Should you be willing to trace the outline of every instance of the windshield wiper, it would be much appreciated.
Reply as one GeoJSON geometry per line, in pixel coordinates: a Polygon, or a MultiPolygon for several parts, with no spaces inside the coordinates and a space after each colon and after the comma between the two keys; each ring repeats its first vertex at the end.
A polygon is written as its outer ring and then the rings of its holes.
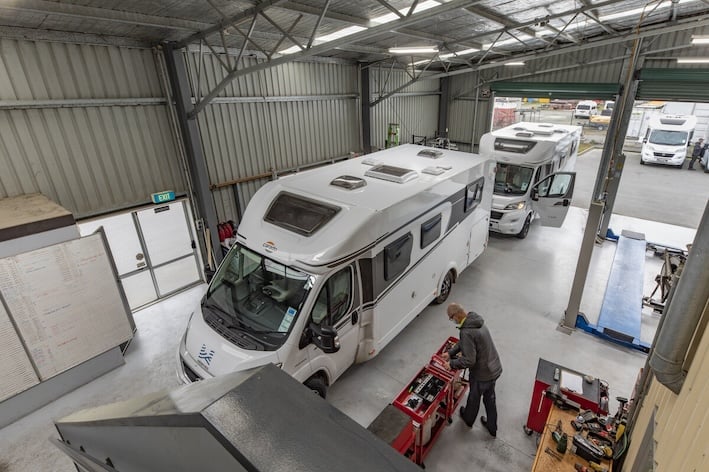
{"type": "MultiPolygon", "coordinates": [[[[228,312],[217,304],[213,303],[206,303],[202,306],[214,312],[218,312],[217,316],[223,321],[235,321],[241,324],[241,323],[235,316],[228,312]],[[225,315],[225,317],[218,315],[220,314],[225,315]]],[[[231,328],[238,327],[234,324],[230,323],[225,325],[227,328],[231,328]]]]}

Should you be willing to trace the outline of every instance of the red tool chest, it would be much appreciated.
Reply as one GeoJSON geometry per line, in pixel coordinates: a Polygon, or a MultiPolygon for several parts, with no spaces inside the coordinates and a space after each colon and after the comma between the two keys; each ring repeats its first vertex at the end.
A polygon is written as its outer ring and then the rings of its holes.
{"type": "Polygon", "coordinates": [[[422,465],[426,456],[445,426],[452,422],[452,416],[468,388],[468,382],[462,378],[462,371],[447,370],[441,354],[455,345],[459,340],[451,336],[433,355],[429,363],[420,370],[407,386],[368,428],[386,441],[393,447],[417,464],[422,465]]]}
{"type": "Polygon", "coordinates": [[[534,431],[542,433],[552,405],[552,399],[545,395],[546,389],[554,384],[560,387],[560,392],[567,396],[569,400],[576,402],[584,409],[588,409],[594,412],[603,414],[608,413],[600,409],[601,389],[599,379],[593,379],[590,384],[585,380],[581,382],[582,391],[578,392],[562,389],[560,383],[562,373],[567,372],[584,378],[584,374],[540,358],[537,370],[526,424],[524,427],[525,433],[530,434],[534,431]],[[558,371],[559,378],[554,377],[558,371]]]}

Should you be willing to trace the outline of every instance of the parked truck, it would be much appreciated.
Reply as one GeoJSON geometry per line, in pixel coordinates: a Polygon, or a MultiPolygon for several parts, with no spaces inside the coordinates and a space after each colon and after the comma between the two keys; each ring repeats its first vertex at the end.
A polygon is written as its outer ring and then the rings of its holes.
{"type": "MultiPolygon", "coordinates": [[[[351,364],[372,359],[431,302],[444,303],[458,277],[486,248],[496,161],[469,153],[404,145],[278,179],[263,186],[252,198],[239,225],[236,241],[221,263],[200,304],[192,314],[177,351],[177,373],[184,383],[273,363],[321,395],[351,364]]],[[[552,211],[559,212],[553,190],[559,186],[548,181],[539,186],[539,196],[552,211]]],[[[573,178],[558,176],[573,188],[573,178]]]]}

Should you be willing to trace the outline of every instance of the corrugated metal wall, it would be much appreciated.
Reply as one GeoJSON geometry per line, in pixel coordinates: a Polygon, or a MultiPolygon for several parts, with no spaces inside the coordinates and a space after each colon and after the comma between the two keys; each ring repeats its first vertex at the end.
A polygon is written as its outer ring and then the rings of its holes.
{"type": "MultiPolygon", "coordinates": [[[[400,143],[410,143],[412,135],[434,137],[438,127],[438,114],[440,95],[440,81],[436,79],[419,81],[400,91],[401,95],[395,95],[379,103],[371,109],[371,143],[373,147],[383,149],[386,141],[389,123],[397,123],[400,127],[400,143]]],[[[373,68],[370,72],[370,102],[377,100],[380,96],[405,84],[412,78],[404,71],[373,68]]]]}
{"type": "MultiPolygon", "coordinates": [[[[638,456],[638,451],[653,412],[656,407],[654,431],[654,459],[656,472],[692,471],[709,471],[709,403],[709,339],[705,329],[680,394],[676,395],[653,378],[649,391],[643,402],[631,439],[630,445],[623,470],[630,471],[635,461],[642,462],[642,458],[638,456]]],[[[709,309],[705,307],[703,319],[709,317],[709,309]]]]}
{"type": "Polygon", "coordinates": [[[185,189],[185,181],[181,173],[175,139],[153,51],[145,49],[23,41],[0,39],[0,198],[35,192],[43,193],[80,217],[148,202],[152,192],[169,189],[182,193],[185,189]]]}
{"type": "Polygon", "coordinates": [[[481,136],[490,130],[490,122],[492,102],[489,98],[478,97],[477,106],[475,99],[478,73],[471,73],[451,77],[451,100],[448,119],[450,139],[457,142],[460,150],[471,152],[471,144],[474,139],[476,149],[481,136]],[[473,119],[477,108],[477,119],[473,119]],[[476,128],[473,134],[473,127],[476,128]]]}
{"type": "MultiPolygon", "coordinates": [[[[358,70],[356,66],[334,63],[293,62],[236,78],[199,116],[202,143],[212,185],[243,179],[249,179],[258,175],[306,165],[347,155],[360,150],[358,94],[358,70]]],[[[219,221],[238,219],[237,197],[242,208],[268,179],[263,178],[218,188],[213,191],[219,221]]],[[[226,75],[214,54],[203,54],[201,67],[199,53],[187,53],[187,61],[193,92],[198,86],[203,97],[226,75]]],[[[243,60],[245,66],[254,64],[256,60],[249,58],[243,60]]]]}

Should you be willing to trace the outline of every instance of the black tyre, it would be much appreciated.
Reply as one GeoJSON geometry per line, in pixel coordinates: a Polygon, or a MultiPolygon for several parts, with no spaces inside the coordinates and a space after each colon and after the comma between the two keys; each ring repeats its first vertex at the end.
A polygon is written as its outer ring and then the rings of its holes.
{"type": "Polygon", "coordinates": [[[527,237],[531,225],[532,213],[528,214],[526,218],[522,228],[519,233],[516,234],[516,238],[523,239],[527,237]]]}
{"type": "Polygon", "coordinates": [[[327,386],[323,378],[319,376],[315,376],[317,377],[312,377],[305,382],[305,386],[324,399],[326,398],[327,392],[327,386]]]}
{"type": "Polygon", "coordinates": [[[444,278],[441,285],[439,292],[439,296],[433,300],[433,304],[441,304],[446,301],[450,294],[451,289],[454,282],[454,277],[452,271],[449,271],[444,278]]]}
{"type": "Polygon", "coordinates": [[[645,165],[646,164],[644,160],[641,158],[640,163],[641,165],[645,165]]]}

